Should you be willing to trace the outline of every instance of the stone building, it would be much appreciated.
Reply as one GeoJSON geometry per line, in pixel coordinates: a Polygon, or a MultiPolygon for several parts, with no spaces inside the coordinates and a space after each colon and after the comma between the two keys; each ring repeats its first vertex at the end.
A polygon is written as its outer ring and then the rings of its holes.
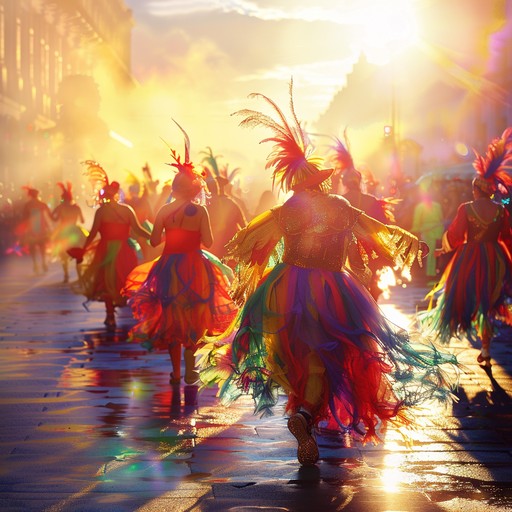
{"type": "Polygon", "coordinates": [[[0,151],[2,155],[0,162],[0,181],[17,187],[29,181],[35,186],[42,177],[62,179],[71,171],[67,168],[66,155],[72,156],[77,148],[89,143],[87,139],[98,135],[91,132],[97,128],[108,129],[98,116],[99,94],[97,87],[98,74],[108,69],[109,78],[118,88],[131,87],[135,84],[131,72],[131,32],[133,25],[132,13],[121,0],[0,0],[0,151]]]}

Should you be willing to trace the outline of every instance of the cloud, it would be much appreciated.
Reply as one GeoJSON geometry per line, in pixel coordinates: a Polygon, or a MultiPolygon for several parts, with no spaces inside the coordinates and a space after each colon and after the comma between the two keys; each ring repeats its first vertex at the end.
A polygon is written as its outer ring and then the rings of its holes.
{"type": "MultiPolygon", "coordinates": [[[[294,20],[315,21],[330,21],[343,19],[340,15],[341,9],[329,7],[330,2],[324,7],[318,5],[314,6],[307,5],[301,6],[295,1],[291,7],[278,7],[270,6],[266,7],[256,2],[244,0],[153,0],[147,3],[147,11],[152,15],[158,17],[168,17],[199,14],[208,12],[235,13],[241,15],[254,17],[268,21],[294,20]]],[[[286,5],[291,2],[282,2],[286,5]]]]}

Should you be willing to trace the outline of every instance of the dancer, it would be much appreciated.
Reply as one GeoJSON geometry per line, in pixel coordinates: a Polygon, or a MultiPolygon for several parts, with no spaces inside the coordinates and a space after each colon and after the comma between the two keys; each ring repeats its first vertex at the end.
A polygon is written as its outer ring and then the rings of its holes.
{"type": "MultiPolygon", "coordinates": [[[[338,138],[334,138],[335,144],[331,146],[332,155],[329,160],[335,165],[335,172],[341,176],[341,182],[345,189],[343,197],[349,201],[351,205],[384,224],[394,224],[395,220],[392,210],[392,202],[388,199],[380,199],[373,195],[363,192],[362,174],[355,168],[345,133],[345,144],[338,138]]],[[[365,266],[369,269],[370,273],[364,281],[376,302],[389,283],[381,283],[381,275],[385,272],[394,276],[392,261],[376,253],[370,244],[361,238],[357,243],[358,254],[356,258],[360,257],[363,261],[365,266]]]]}
{"type": "Polygon", "coordinates": [[[225,189],[237,173],[238,169],[228,172],[227,165],[222,168],[219,167],[217,160],[209,146],[208,151],[204,152],[207,156],[202,160],[208,162],[208,168],[211,172],[211,176],[207,183],[210,193],[207,207],[209,214],[213,237],[213,242],[209,250],[215,255],[230,266],[231,262],[225,259],[226,253],[225,246],[237,232],[247,224],[246,218],[241,207],[233,198],[226,194],[225,189]]]}
{"type": "Polygon", "coordinates": [[[129,273],[138,263],[135,250],[128,244],[131,229],[137,235],[146,239],[150,239],[150,233],[140,225],[133,210],[130,206],[120,203],[116,200],[120,185],[115,181],[109,183],[108,176],[102,167],[96,162],[89,160],[84,162],[87,167],[87,174],[96,191],[95,197],[99,198],[100,205],[95,214],[92,227],[83,247],[79,250],[70,249],[69,253],[79,261],[83,259],[87,260],[88,253],[91,261],[82,265],[81,290],[88,300],[100,301],[105,303],[106,312],[105,325],[111,330],[116,327],[115,308],[126,305],[126,298],[121,295],[121,290],[129,273]],[[101,235],[99,241],[95,241],[97,234],[101,235]]]}
{"type": "Polygon", "coordinates": [[[40,199],[38,190],[28,186],[23,187],[27,192],[29,199],[23,206],[22,221],[17,230],[20,234],[23,243],[27,245],[32,260],[34,273],[39,274],[41,269],[46,273],[48,269],[47,262],[47,247],[51,233],[51,211],[47,204],[40,199]]]}
{"type": "MultiPolygon", "coordinates": [[[[124,204],[131,206],[134,211],[141,226],[151,232],[154,220],[154,216],[149,197],[150,195],[145,184],[141,193],[141,183],[133,173],[129,173],[128,186],[128,193],[124,200],[124,204]]],[[[154,248],[147,244],[145,238],[135,237],[134,239],[140,249],[140,257],[144,263],[151,260],[158,255],[154,248]]]]}
{"type": "Polygon", "coordinates": [[[315,157],[307,136],[295,115],[290,83],[292,122],[288,121],[274,102],[261,94],[251,94],[267,101],[278,115],[280,122],[253,109],[236,112],[243,117],[242,126],[263,126],[272,129],[275,146],[267,161],[267,167],[273,168],[273,179],[283,192],[294,192],[290,199],[254,219],[234,237],[228,246],[228,253],[239,262],[232,297],[244,306],[230,329],[220,337],[211,339],[201,352],[201,379],[205,385],[217,383],[224,403],[229,403],[244,394],[252,394],[257,413],[269,413],[277,402],[280,388],[287,393],[288,428],[298,441],[298,461],[306,465],[316,463],[320,454],[311,429],[325,419],[331,428],[355,430],[363,435],[363,442],[378,441],[377,424],[407,426],[412,420],[408,408],[433,397],[444,398],[450,396],[450,389],[439,367],[440,363],[455,362],[454,356],[441,354],[433,346],[413,345],[405,332],[387,320],[365,287],[345,267],[349,242],[355,236],[372,241],[375,252],[384,254],[398,265],[409,267],[420,256],[421,248],[417,238],[399,227],[384,225],[354,208],[342,197],[328,194],[332,169],[320,169],[321,161],[315,157]],[[275,250],[281,238],[284,244],[282,259],[275,250]],[[273,267],[267,268],[271,256],[279,261],[273,267]]]}
{"type": "MultiPolygon", "coordinates": [[[[237,309],[229,294],[229,278],[232,271],[213,255],[200,248],[211,246],[213,241],[208,213],[204,205],[204,194],[206,186],[202,172],[194,167],[189,158],[190,139],[177,122],[185,137],[184,163],[172,148],[171,155],[176,162],[172,164],[178,171],[172,183],[172,201],[162,206],[157,214],[150,241],[154,248],[161,243],[163,231],[165,234],[165,245],[162,255],[154,261],[137,267],[128,277],[124,292],[127,297],[137,323],[131,330],[129,334],[131,340],[142,342],[148,349],[161,348],[168,350],[172,366],[169,383],[179,387],[181,380],[182,346],[184,350],[185,372],[184,380],[187,385],[194,386],[198,380],[194,353],[202,336],[206,333],[213,335],[222,333],[234,319],[237,309]]],[[[197,389],[189,388],[190,398],[185,388],[185,401],[192,405],[197,389]]]]}
{"type": "Polygon", "coordinates": [[[53,252],[60,260],[62,265],[64,276],[63,283],[69,282],[69,263],[70,257],[66,251],[72,247],[81,247],[84,245],[87,235],[84,229],[77,225],[79,222],[83,224],[85,222],[82,211],[79,205],[74,202],[72,191],[72,185],[69,181],[65,184],[59,181],[57,185],[62,189],[61,202],[52,212],[52,219],[58,223],[52,234],[51,240],[53,252]]]}
{"type": "Polygon", "coordinates": [[[469,337],[475,332],[480,340],[482,349],[476,360],[487,367],[491,367],[490,346],[494,333],[493,320],[498,315],[512,326],[512,312],[505,307],[506,296],[512,296],[512,230],[510,217],[506,209],[491,199],[501,182],[504,190],[512,188],[512,177],[505,172],[512,167],[512,127],[504,131],[501,137],[494,139],[489,145],[485,156],[477,154],[473,164],[477,174],[472,183],[473,200],[460,204],[455,218],[442,236],[442,248],[438,254],[454,252],[439,281],[426,297],[430,300],[430,310],[419,313],[419,320],[422,326],[434,332],[441,342],[448,343],[452,336],[465,335],[469,337]],[[433,300],[438,294],[437,302],[433,308],[433,300]]]}

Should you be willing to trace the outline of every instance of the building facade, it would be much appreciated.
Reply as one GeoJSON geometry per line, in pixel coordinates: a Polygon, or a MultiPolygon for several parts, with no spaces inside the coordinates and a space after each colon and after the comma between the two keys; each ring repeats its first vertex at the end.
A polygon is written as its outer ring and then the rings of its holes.
{"type": "Polygon", "coordinates": [[[131,72],[131,32],[133,25],[132,13],[121,0],[0,0],[0,133],[1,141],[0,182],[19,184],[19,179],[37,182],[38,176],[54,175],[60,179],[62,174],[56,167],[61,166],[59,145],[56,141],[62,100],[61,87],[68,77],[84,77],[94,82],[98,69],[108,69],[110,79],[119,87],[130,87],[135,84],[131,72]],[[26,171],[32,165],[35,171],[26,171]]]}

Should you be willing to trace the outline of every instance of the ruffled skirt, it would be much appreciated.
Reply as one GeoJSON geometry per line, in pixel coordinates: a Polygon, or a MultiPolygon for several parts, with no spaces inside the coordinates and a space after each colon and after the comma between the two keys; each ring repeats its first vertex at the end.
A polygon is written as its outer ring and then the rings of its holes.
{"type": "Polygon", "coordinates": [[[58,228],[52,233],[51,244],[52,254],[56,256],[65,255],[67,250],[73,247],[82,247],[84,244],[87,237],[87,234],[84,229],[77,225],[68,225],[58,228]]]}
{"type": "Polygon", "coordinates": [[[79,280],[80,292],[86,296],[89,301],[102,301],[111,300],[115,306],[126,306],[126,299],[121,293],[128,275],[136,266],[138,262],[136,252],[129,245],[126,240],[101,240],[90,245],[86,250],[84,261],[80,266],[80,276],[79,280]]]}
{"type": "Polygon", "coordinates": [[[129,335],[131,340],[141,342],[149,349],[166,349],[174,341],[179,341],[187,348],[195,348],[198,341],[205,333],[213,335],[222,333],[230,324],[238,311],[229,294],[231,269],[208,251],[200,250],[182,254],[167,254],[137,267],[129,275],[123,292],[129,299],[129,304],[137,322],[131,330],[129,335]]]}
{"type": "Polygon", "coordinates": [[[387,320],[367,290],[350,273],[301,268],[279,263],[261,283],[253,295],[249,298],[230,331],[220,338],[210,340],[203,350],[201,379],[206,385],[218,382],[223,403],[230,403],[243,394],[252,394],[256,412],[269,413],[277,402],[279,390],[283,390],[288,396],[286,411],[292,414],[302,406],[313,407],[315,424],[325,420],[329,428],[366,430],[364,441],[379,441],[376,431],[377,424],[395,423],[398,427],[410,424],[407,409],[433,398],[446,400],[451,394],[451,387],[440,367],[443,363],[456,363],[455,357],[441,353],[432,345],[412,344],[407,333],[387,320]]]}
{"type": "Polygon", "coordinates": [[[423,327],[435,333],[443,343],[448,343],[452,336],[463,335],[470,336],[474,330],[479,335],[488,337],[493,335],[493,318],[498,316],[504,321],[512,326],[512,312],[506,303],[507,296],[512,296],[512,262],[509,255],[499,243],[471,243],[460,245],[444,271],[440,281],[427,297],[433,299],[438,294],[435,307],[419,315],[419,321],[423,327]]]}

